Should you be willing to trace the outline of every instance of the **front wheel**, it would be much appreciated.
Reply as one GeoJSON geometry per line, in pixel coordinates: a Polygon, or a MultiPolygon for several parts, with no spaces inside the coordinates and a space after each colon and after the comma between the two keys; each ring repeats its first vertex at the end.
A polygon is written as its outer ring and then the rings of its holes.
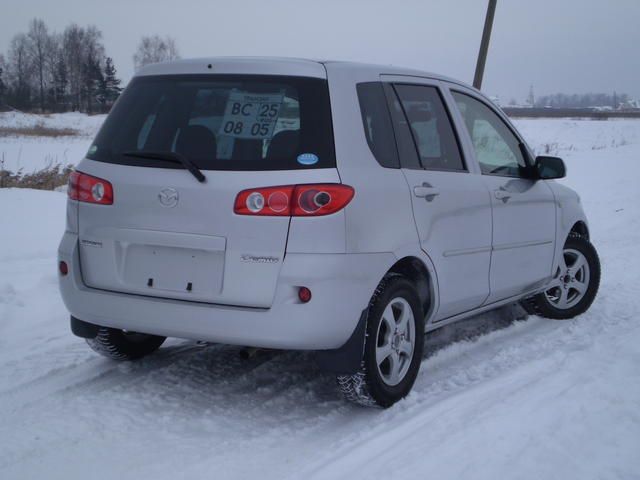
{"type": "Polygon", "coordinates": [[[349,400],[364,406],[374,406],[389,407],[409,393],[417,376],[422,358],[424,339],[424,320],[418,296],[412,283],[400,275],[389,275],[382,280],[371,300],[368,311],[365,346],[360,370],[355,374],[337,376],[338,384],[344,396],[349,400]]]}
{"type": "Polygon", "coordinates": [[[562,257],[553,279],[546,291],[524,301],[524,305],[528,312],[552,319],[570,319],[585,312],[590,306],[594,300],[599,287],[601,269],[597,251],[587,238],[571,233],[565,244],[562,257]]]}

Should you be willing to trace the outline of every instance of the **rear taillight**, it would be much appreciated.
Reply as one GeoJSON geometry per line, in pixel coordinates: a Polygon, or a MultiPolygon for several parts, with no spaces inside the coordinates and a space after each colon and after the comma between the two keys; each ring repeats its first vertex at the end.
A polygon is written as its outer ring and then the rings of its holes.
{"type": "Polygon", "coordinates": [[[68,185],[68,195],[70,199],[90,203],[106,205],[113,205],[113,188],[110,182],[105,180],[82,173],[82,172],[75,171],[70,174],[68,185]]]}
{"type": "Polygon", "coordinates": [[[234,213],[241,215],[278,216],[320,216],[334,213],[345,207],[351,200],[355,193],[352,187],[341,184],[306,184],[304,185],[293,185],[273,187],[264,187],[245,190],[237,195],[234,207],[234,213]]]}

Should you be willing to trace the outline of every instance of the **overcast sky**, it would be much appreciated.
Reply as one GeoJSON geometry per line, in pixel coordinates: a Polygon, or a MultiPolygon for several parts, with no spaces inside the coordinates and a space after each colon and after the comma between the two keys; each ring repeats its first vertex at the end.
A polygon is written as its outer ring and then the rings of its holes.
{"type": "MultiPolygon", "coordinates": [[[[10,0],[0,15],[0,51],[6,53],[12,35],[27,29],[29,20],[36,16],[42,18],[52,30],[61,31],[72,21],[82,25],[95,24],[103,33],[107,53],[112,56],[121,78],[128,80],[133,73],[132,56],[141,35],[157,34],[174,36],[182,57],[229,55],[271,55],[354,60],[412,67],[448,75],[471,83],[488,0],[226,0],[10,0]]],[[[537,95],[552,93],[625,92],[640,99],[640,0],[499,0],[483,86],[485,93],[496,95],[505,103],[512,98],[525,99],[531,84],[537,95]]]]}

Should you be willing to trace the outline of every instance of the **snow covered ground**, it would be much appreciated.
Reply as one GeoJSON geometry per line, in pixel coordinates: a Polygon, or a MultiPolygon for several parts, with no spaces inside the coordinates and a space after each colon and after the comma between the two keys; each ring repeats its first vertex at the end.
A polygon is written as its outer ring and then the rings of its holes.
{"type": "MultiPolygon", "coordinates": [[[[69,332],[67,314],[57,292],[55,251],[63,229],[65,197],[62,193],[0,189],[0,479],[225,478],[324,478],[553,479],[640,479],[640,302],[638,293],[640,228],[640,121],[536,120],[516,121],[537,152],[563,155],[568,165],[568,178],[563,181],[579,191],[591,223],[593,241],[601,253],[603,272],[600,294],[588,314],[563,323],[534,317],[514,322],[509,310],[491,313],[430,334],[425,357],[413,394],[388,410],[361,409],[339,400],[332,377],[318,372],[310,355],[293,352],[261,354],[247,361],[239,358],[239,348],[172,339],[155,355],[136,363],[115,364],[97,356],[69,332]]],[[[0,153],[8,140],[0,138],[0,153]]]]}
{"type": "Polygon", "coordinates": [[[14,172],[28,173],[58,164],[65,166],[69,164],[77,164],[86,153],[96,133],[107,115],[97,115],[89,116],[79,113],[52,114],[47,116],[14,112],[0,113],[0,128],[5,127],[33,127],[37,125],[42,125],[46,127],[62,129],[67,128],[77,131],[78,135],[57,137],[27,136],[0,136],[0,162],[4,159],[4,169],[14,172]]]}

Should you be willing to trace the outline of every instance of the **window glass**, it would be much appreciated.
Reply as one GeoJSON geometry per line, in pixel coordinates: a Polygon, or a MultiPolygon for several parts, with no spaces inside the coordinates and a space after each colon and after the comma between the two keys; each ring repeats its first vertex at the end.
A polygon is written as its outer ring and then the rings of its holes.
{"type": "Polygon", "coordinates": [[[422,164],[425,169],[444,170],[465,170],[456,137],[452,127],[450,119],[439,94],[435,87],[412,85],[395,85],[403,109],[410,125],[410,129],[422,164]]]}
{"type": "Polygon", "coordinates": [[[398,156],[389,113],[383,88],[381,82],[370,82],[357,84],[357,91],[365,134],[369,147],[380,165],[392,168],[399,168],[398,156]]]}
{"type": "Polygon", "coordinates": [[[473,143],[477,159],[483,174],[523,177],[523,172],[527,165],[520,149],[520,142],[506,124],[495,112],[482,102],[468,95],[457,92],[451,92],[463,117],[473,143]]]}
{"type": "Polygon", "coordinates": [[[335,167],[335,159],[327,81],[319,79],[279,76],[239,75],[165,75],[136,77],[124,92],[105,122],[87,156],[95,160],[129,165],[172,168],[182,168],[165,161],[128,156],[126,152],[165,152],[180,153],[203,170],[274,170],[335,167]]]}
{"type": "Polygon", "coordinates": [[[385,83],[384,87],[389,109],[391,115],[393,126],[401,167],[409,169],[422,169],[408,123],[396,94],[391,84],[385,83]]]}

